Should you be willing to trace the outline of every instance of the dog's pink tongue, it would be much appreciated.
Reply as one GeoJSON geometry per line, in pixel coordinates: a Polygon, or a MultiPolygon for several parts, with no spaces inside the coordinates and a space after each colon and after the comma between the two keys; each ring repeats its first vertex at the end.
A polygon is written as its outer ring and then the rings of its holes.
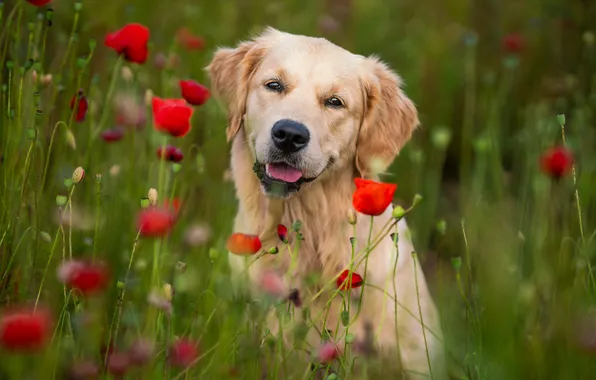
{"type": "Polygon", "coordinates": [[[267,164],[267,171],[269,176],[276,179],[291,183],[298,181],[302,177],[302,173],[301,171],[284,164],[267,164]]]}

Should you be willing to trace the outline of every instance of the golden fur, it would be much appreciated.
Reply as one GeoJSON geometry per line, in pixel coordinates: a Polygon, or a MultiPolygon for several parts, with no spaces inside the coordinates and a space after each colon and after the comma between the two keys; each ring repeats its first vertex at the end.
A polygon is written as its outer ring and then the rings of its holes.
{"type": "MultiPolygon", "coordinates": [[[[291,225],[296,219],[303,223],[297,272],[290,285],[299,289],[305,302],[311,298],[313,290],[305,288],[296,278],[314,272],[321,273],[325,284],[348,266],[351,256],[350,237],[355,235],[346,215],[352,206],[353,179],[359,176],[378,180],[376,174],[387,168],[418,126],[416,108],[401,89],[401,78],[375,57],[365,57],[353,54],[324,39],[295,35],[268,28],[262,34],[233,48],[218,48],[207,70],[212,80],[212,89],[227,107],[229,121],[226,136],[232,143],[231,169],[239,205],[233,231],[259,235],[265,249],[278,245],[277,224],[291,225]],[[296,118],[309,127],[313,136],[305,156],[305,170],[319,177],[288,198],[269,197],[262,191],[260,183],[252,168],[255,161],[266,147],[271,125],[280,118],[296,118]],[[287,93],[279,94],[262,91],[262,82],[273,75],[288,83],[287,93]],[[330,93],[339,93],[346,103],[345,109],[329,111],[321,106],[320,98],[330,93]],[[331,159],[334,164],[326,168],[325,163],[331,159]]],[[[390,237],[384,238],[370,256],[366,282],[387,290],[391,297],[384,296],[383,291],[366,286],[354,291],[357,296],[364,291],[363,306],[356,324],[349,330],[362,341],[368,326],[372,324],[376,346],[384,356],[399,358],[402,368],[409,378],[432,374],[435,379],[445,378],[446,374],[440,319],[427,287],[424,275],[415,257],[406,222],[402,219],[397,226],[399,235],[398,254],[390,237]],[[420,322],[420,313],[426,328],[425,332],[420,322]]],[[[274,269],[284,271],[289,268],[289,257],[282,253],[264,256],[249,267],[248,276],[255,289],[264,270],[274,269]]],[[[359,214],[356,229],[356,253],[365,248],[370,226],[370,217],[359,214]]],[[[342,335],[343,327],[338,321],[342,308],[341,298],[336,297],[331,305],[326,326],[342,335]]],[[[311,314],[320,329],[326,315],[320,312],[329,297],[321,296],[311,307],[311,314]]],[[[230,255],[230,262],[235,273],[240,273],[251,259],[230,255]]],[[[391,217],[391,206],[374,220],[374,236],[391,217]]],[[[312,329],[307,341],[315,347],[321,339],[312,329]]],[[[354,270],[364,276],[364,264],[354,270]]],[[[271,321],[271,330],[276,331],[275,321],[271,321]]]]}

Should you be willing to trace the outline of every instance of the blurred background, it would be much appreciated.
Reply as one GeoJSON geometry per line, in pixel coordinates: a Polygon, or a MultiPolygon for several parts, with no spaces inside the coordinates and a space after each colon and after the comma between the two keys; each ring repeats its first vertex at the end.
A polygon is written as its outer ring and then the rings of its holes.
{"type": "MultiPolygon", "coordinates": [[[[417,193],[425,199],[408,218],[430,286],[441,310],[456,378],[506,379],[593,378],[596,349],[596,324],[590,316],[596,293],[592,270],[596,246],[593,238],[596,227],[596,2],[589,0],[314,0],[220,0],[216,1],[168,0],[85,0],[75,13],[72,0],[55,0],[48,6],[54,10],[44,61],[45,72],[53,74],[52,84],[43,90],[44,119],[38,144],[46,151],[55,125],[69,114],[68,102],[80,87],[89,97],[89,124],[73,126],[77,149],[59,132],[49,166],[47,186],[41,187],[45,161],[36,158],[27,197],[38,200],[39,213],[23,213],[19,223],[24,227],[40,214],[44,231],[56,229],[54,195],[64,193],[63,179],[84,162],[89,178],[102,174],[102,232],[96,245],[113,260],[116,273],[126,267],[135,230],[134,222],[138,203],[155,180],[158,167],[154,152],[161,140],[151,131],[125,144],[104,144],[91,138],[90,128],[96,127],[117,56],[102,44],[105,35],[133,21],[150,28],[150,57],[144,66],[131,65],[132,80],[118,80],[113,99],[113,126],[119,123],[116,110],[143,114],[147,90],[161,97],[178,96],[178,79],[193,79],[210,86],[204,70],[217,47],[234,45],[269,26],[292,33],[321,36],[357,54],[379,56],[403,77],[406,94],[416,103],[422,125],[383,180],[398,183],[397,202],[408,205],[417,193]],[[573,154],[575,169],[556,181],[541,165],[541,158],[549,148],[565,144],[573,154]],[[76,58],[88,57],[90,39],[98,41],[92,59],[79,78],[76,58]],[[565,143],[562,138],[560,113],[565,115],[565,143]],[[61,63],[72,38],[71,57],[61,63]]],[[[225,141],[226,116],[216,98],[197,109],[190,135],[179,143],[185,157],[179,183],[182,225],[174,231],[168,248],[172,263],[186,261],[192,274],[181,287],[180,314],[189,317],[198,302],[202,324],[221,299],[229,300],[227,265],[223,247],[237,207],[228,172],[229,148],[225,141]],[[197,297],[197,289],[209,289],[216,297],[197,297]]],[[[94,225],[95,183],[91,179],[77,188],[75,251],[88,251],[94,225]]],[[[219,319],[202,339],[216,342],[232,330],[234,319],[218,309],[219,319]]],[[[24,45],[3,45],[6,59],[25,62],[28,51],[24,45]]],[[[17,155],[3,156],[3,165],[18,169],[26,152],[25,137],[17,155]]],[[[21,18],[34,22],[44,10],[26,6],[21,18]]],[[[2,24],[17,1],[4,0],[2,24]]],[[[38,242],[26,238],[21,249],[30,251],[38,242]]],[[[19,186],[7,193],[13,202],[18,198],[19,186]]],[[[39,276],[45,264],[33,262],[39,276]]],[[[6,226],[14,210],[2,215],[6,226]]],[[[26,25],[23,20],[21,39],[26,39],[26,25]]],[[[143,121],[131,129],[142,131],[143,121]]],[[[8,75],[3,63],[3,85],[8,75]]]]}

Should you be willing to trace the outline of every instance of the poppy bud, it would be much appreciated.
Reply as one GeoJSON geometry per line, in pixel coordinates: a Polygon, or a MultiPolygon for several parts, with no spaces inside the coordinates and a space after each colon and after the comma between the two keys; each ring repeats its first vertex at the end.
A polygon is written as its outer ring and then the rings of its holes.
{"type": "Polygon", "coordinates": [[[396,205],[392,212],[392,217],[395,219],[401,219],[405,215],[405,211],[402,207],[398,205],[397,207],[396,205]]]}
{"type": "Polygon", "coordinates": [[[72,180],[74,184],[77,184],[81,182],[84,177],[85,171],[84,173],[84,169],[81,167],[77,167],[74,171],[72,176],[72,180]]]}
{"type": "Polygon", "coordinates": [[[355,225],[357,222],[357,215],[354,209],[350,208],[348,211],[348,221],[350,225],[355,225]]]}
{"type": "Polygon", "coordinates": [[[156,189],[152,188],[151,188],[148,193],[148,197],[149,202],[152,206],[156,206],[158,201],[158,193],[156,189]]]}

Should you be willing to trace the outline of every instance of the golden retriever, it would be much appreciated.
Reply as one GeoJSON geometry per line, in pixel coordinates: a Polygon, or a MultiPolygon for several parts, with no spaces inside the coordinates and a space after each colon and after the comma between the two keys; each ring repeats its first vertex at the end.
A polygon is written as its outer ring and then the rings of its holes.
{"type": "MultiPolygon", "coordinates": [[[[296,220],[302,221],[302,238],[298,254],[297,273],[290,285],[298,290],[307,302],[314,293],[300,280],[312,273],[320,273],[324,282],[329,283],[349,265],[352,249],[350,239],[356,233],[356,253],[366,247],[371,221],[369,216],[358,214],[355,230],[346,217],[351,209],[355,176],[378,180],[378,174],[388,167],[419,124],[416,108],[402,90],[400,77],[378,59],[354,54],[324,39],[287,33],[268,27],[262,34],[233,48],[218,48],[207,68],[214,94],[225,104],[228,114],[227,140],[231,142],[231,169],[239,205],[233,231],[260,236],[264,248],[279,245],[277,224],[291,225],[296,220]]],[[[355,298],[362,297],[362,306],[355,324],[349,327],[357,340],[364,340],[373,328],[375,348],[384,356],[398,362],[408,378],[446,378],[446,367],[440,319],[414,251],[406,222],[403,218],[397,225],[398,250],[390,237],[385,237],[370,255],[365,286],[351,292],[355,298]]],[[[235,273],[248,273],[252,289],[257,288],[261,276],[268,270],[287,271],[290,263],[287,251],[275,255],[266,255],[253,263],[253,259],[230,254],[230,263],[235,273]]],[[[335,297],[325,312],[329,298],[320,296],[312,303],[310,314],[320,333],[322,326],[328,326],[340,338],[345,329],[339,322],[343,305],[341,297],[335,297]]],[[[393,207],[389,206],[385,212],[373,220],[374,237],[392,216],[393,207]]],[[[306,341],[315,347],[321,342],[321,336],[313,329],[306,341]]],[[[364,263],[353,270],[364,276],[364,263]]],[[[271,330],[276,331],[276,321],[271,320],[271,330]]]]}

